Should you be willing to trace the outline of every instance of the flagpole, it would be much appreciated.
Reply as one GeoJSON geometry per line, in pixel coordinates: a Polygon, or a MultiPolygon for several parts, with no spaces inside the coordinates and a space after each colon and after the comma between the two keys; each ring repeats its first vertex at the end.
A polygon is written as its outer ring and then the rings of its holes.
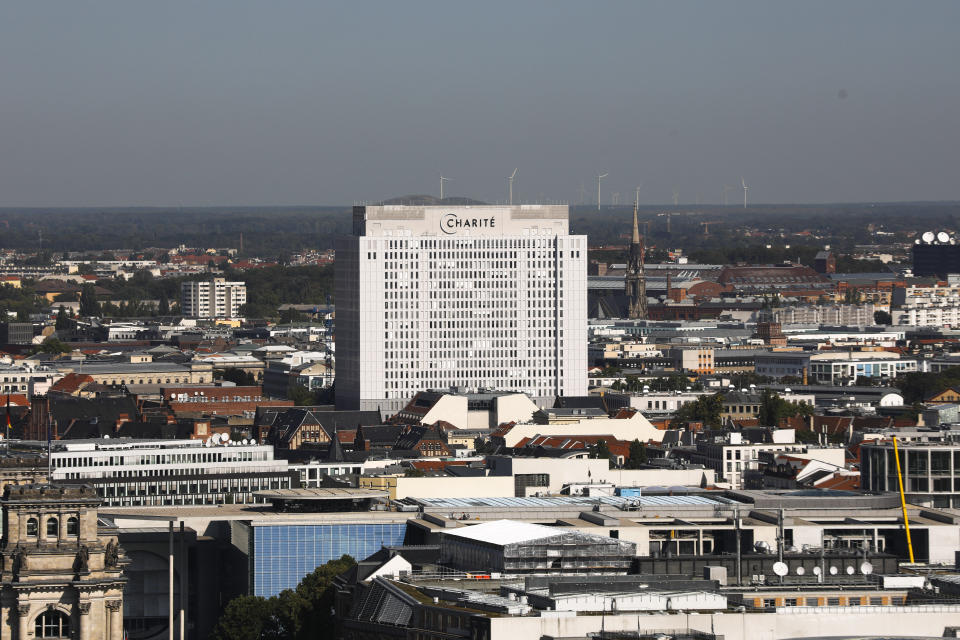
{"type": "Polygon", "coordinates": [[[48,473],[47,482],[51,484],[53,480],[52,475],[52,457],[51,453],[52,449],[52,417],[49,411],[49,401],[47,407],[48,412],[47,421],[47,443],[48,465],[48,473]]]}

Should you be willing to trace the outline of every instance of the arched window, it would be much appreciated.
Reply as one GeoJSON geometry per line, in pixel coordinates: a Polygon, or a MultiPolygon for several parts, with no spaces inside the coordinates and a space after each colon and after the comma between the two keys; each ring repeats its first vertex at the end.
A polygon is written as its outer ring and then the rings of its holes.
{"type": "Polygon", "coordinates": [[[29,536],[38,536],[38,522],[37,518],[30,518],[27,520],[26,533],[29,536]]]}
{"type": "Polygon", "coordinates": [[[36,619],[35,628],[35,638],[70,638],[70,624],[69,619],[64,613],[54,610],[49,610],[44,612],[36,619]]]}
{"type": "Polygon", "coordinates": [[[67,521],[67,535],[74,536],[79,535],[79,521],[77,517],[70,517],[67,521]]]}
{"type": "Polygon", "coordinates": [[[59,521],[55,518],[52,517],[47,520],[46,525],[46,535],[49,537],[54,537],[58,536],[59,530],[59,521]]]}

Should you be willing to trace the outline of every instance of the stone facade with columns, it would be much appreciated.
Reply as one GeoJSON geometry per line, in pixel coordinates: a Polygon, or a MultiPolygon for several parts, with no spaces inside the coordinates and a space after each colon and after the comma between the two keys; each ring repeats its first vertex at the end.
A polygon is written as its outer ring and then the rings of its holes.
{"type": "Polygon", "coordinates": [[[98,526],[98,508],[100,501],[92,487],[84,485],[25,484],[5,487],[2,500],[3,536],[0,540],[0,640],[22,640],[40,638],[67,638],[83,640],[123,640],[123,604],[124,570],[127,560],[119,546],[114,531],[98,526]]]}

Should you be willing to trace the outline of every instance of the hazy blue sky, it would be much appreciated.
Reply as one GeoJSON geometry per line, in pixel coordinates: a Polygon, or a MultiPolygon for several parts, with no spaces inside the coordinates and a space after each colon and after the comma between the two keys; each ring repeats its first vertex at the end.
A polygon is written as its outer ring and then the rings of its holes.
{"type": "Polygon", "coordinates": [[[79,2],[11,1],[0,3],[0,206],[101,205],[343,204],[415,193],[438,193],[440,171],[452,178],[446,193],[493,201],[506,199],[507,175],[519,166],[514,198],[580,201],[581,184],[595,201],[595,173],[605,171],[603,201],[618,191],[626,203],[640,181],[642,203],[671,202],[675,188],[683,202],[719,202],[723,187],[746,179],[754,202],[960,200],[960,2],[802,1],[792,2],[491,2],[359,2],[202,0],[147,2],[124,0],[79,2]]]}

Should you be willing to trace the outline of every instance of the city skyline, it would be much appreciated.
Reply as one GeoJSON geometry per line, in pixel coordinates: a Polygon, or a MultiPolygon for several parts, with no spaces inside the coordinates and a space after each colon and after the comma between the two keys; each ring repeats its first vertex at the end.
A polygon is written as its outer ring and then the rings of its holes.
{"type": "Polygon", "coordinates": [[[960,141],[955,115],[960,93],[952,67],[960,48],[950,29],[960,16],[956,3],[927,3],[922,12],[899,3],[625,3],[596,7],[571,3],[486,4],[482,9],[432,3],[323,7],[297,1],[271,8],[251,3],[137,6],[105,1],[82,7],[11,5],[0,12],[0,69],[6,89],[0,100],[0,124],[7,152],[0,161],[0,206],[193,206],[346,204],[420,193],[438,195],[441,172],[446,194],[495,203],[509,200],[509,177],[516,167],[514,202],[593,202],[597,175],[609,172],[602,185],[603,204],[640,186],[641,204],[693,203],[738,202],[741,175],[750,187],[750,203],[951,201],[960,199],[953,151],[960,141]]]}

